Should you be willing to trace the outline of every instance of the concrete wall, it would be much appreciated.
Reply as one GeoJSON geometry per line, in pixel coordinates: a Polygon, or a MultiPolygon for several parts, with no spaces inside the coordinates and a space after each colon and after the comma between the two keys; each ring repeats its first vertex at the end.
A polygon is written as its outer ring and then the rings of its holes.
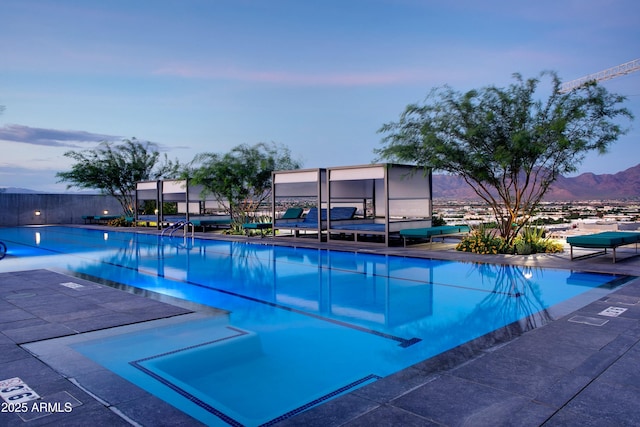
{"type": "Polygon", "coordinates": [[[0,193],[0,226],[34,225],[45,224],[84,224],[83,215],[104,215],[104,210],[108,211],[108,215],[122,215],[122,208],[116,199],[110,196],[102,195],[60,194],[35,194],[31,193],[25,194],[0,193]],[[36,211],[40,211],[40,215],[36,215],[36,211]]]}

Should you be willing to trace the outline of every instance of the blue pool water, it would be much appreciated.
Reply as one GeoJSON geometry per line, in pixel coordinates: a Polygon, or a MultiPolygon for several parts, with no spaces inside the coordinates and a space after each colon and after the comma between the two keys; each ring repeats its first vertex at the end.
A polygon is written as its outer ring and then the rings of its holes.
{"type": "Polygon", "coordinates": [[[596,300],[629,277],[570,271],[469,263],[209,240],[175,238],[115,231],[102,231],[68,227],[23,227],[0,229],[0,240],[7,242],[10,257],[0,262],[0,272],[42,268],[71,272],[152,291],[222,309],[229,314],[78,344],[75,349],[209,425],[265,425],[295,414],[512,323],[539,324],[561,313],[562,307],[575,300],[596,300]]]}

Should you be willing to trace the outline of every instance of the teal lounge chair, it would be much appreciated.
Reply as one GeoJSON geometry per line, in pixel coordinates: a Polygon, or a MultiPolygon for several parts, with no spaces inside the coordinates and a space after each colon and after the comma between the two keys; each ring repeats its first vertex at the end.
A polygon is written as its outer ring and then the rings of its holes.
{"type": "Polygon", "coordinates": [[[216,228],[222,227],[226,227],[231,225],[231,220],[230,216],[226,215],[213,215],[209,216],[206,216],[190,219],[191,224],[195,227],[202,227],[203,231],[207,228],[215,227],[216,228]]]}
{"type": "Polygon", "coordinates": [[[470,231],[469,225],[446,225],[444,226],[439,226],[423,228],[406,229],[400,230],[400,236],[403,237],[405,248],[408,239],[425,239],[429,241],[430,245],[433,243],[433,238],[441,238],[444,242],[444,237],[461,236],[468,234],[470,231]]]}
{"type": "Polygon", "coordinates": [[[627,232],[609,231],[589,235],[575,236],[567,237],[566,241],[570,246],[570,259],[573,260],[607,253],[607,249],[612,249],[613,257],[613,263],[616,263],[616,247],[623,246],[635,243],[637,252],[637,247],[640,240],[640,232],[627,232]],[[576,257],[573,256],[573,246],[583,248],[598,249],[602,249],[602,251],[576,257]]]}

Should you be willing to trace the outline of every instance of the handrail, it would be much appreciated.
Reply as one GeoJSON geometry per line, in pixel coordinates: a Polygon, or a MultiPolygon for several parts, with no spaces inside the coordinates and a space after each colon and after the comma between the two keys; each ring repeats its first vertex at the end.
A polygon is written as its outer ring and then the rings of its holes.
{"type": "Polygon", "coordinates": [[[7,247],[5,243],[1,241],[0,242],[0,260],[4,258],[7,252],[7,247]]]}
{"type": "Polygon", "coordinates": [[[179,228],[184,225],[185,221],[179,221],[175,223],[170,225],[164,229],[163,229],[161,233],[161,237],[163,237],[167,231],[171,230],[175,230],[179,228]]]}
{"type": "Polygon", "coordinates": [[[182,221],[180,221],[178,225],[173,229],[169,235],[171,237],[173,237],[173,235],[178,229],[183,228],[185,231],[185,236],[188,229],[184,227],[192,226],[191,227],[192,233],[192,237],[194,236],[194,232],[195,228],[192,222],[182,221]]]}

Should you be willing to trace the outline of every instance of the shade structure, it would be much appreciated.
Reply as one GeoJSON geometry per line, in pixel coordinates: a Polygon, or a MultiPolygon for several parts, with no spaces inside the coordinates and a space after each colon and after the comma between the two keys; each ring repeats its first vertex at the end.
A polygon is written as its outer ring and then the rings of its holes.
{"type": "Polygon", "coordinates": [[[359,238],[374,236],[388,246],[391,235],[397,235],[401,229],[420,227],[430,227],[432,220],[432,173],[430,168],[419,167],[411,165],[386,163],[365,165],[327,168],[327,205],[329,210],[350,205],[357,206],[358,217],[352,220],[333,221],[329,216],[327,230],[327,239],[331,240],[333,235],[342,240],[347,235],[352,236],[356,242],[359,238]]]}
{"type": "Polygon", "coordinates": [[[293,230],[295,236],[299,236],[302,229],[306,233],[317,233],[318,240],[322,238],[322,232],[326,227],[326,216],[322,214],[326,207],[326,169],[321,168],[305,169],[278,171],[272,173],[272,213],[274,234],[277,230],[293,230]],[[307,211],[306,224],[301,221],[291,221],[278,219],[281,208],[288,205],[304,207],[307,211]],[[319,212],[320,214],[313,217],[313,212],[319,212]]]}

